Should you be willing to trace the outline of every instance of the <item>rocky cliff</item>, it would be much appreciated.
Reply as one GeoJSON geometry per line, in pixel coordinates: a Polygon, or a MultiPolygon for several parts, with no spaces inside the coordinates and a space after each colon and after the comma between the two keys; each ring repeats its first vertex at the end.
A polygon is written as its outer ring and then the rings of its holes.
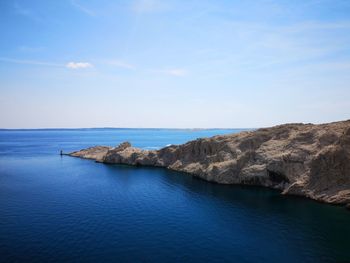
{"type": "Polygon", "coordinates": [[[71,153],[70,156],[93,159],[99,162],[114,164],[143,165],[163,167],[174,170],[188,173],[208,181],[224,184],[237,184],[256,185],[279,189],[284,194],[290,194],[304,196],[324,202],[350,206],[350,120],[319,125],[307,124],[288,124],[233,134],[199,139],[180,145],[174,145],[157,150],[145,150],[133,147],[127,142],[123,143],[116,147],[97,146],[71,153]]]}

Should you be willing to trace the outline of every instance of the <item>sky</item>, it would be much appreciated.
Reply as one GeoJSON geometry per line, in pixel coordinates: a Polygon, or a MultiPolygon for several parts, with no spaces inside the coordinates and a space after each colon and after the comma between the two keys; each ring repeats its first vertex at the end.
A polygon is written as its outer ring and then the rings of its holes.
{"type": "Polygon", "coordinates": [[[247,128],[265,127],[289,122],[320,123],[350,119],[350,0],[344,0],[124,0],[59,0],[0,0],[0,128],[77,128],[81,127],[190,128],[247,128]]]}

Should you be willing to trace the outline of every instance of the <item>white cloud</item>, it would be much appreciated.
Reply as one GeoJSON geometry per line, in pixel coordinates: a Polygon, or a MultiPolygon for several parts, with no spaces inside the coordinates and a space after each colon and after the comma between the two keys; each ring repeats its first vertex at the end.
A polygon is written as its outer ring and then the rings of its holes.
{"type": "Polygon", "coordinates": [[[17,59],[4,57],[0,57],[0,61],[9,63],[22,64],[35,65],[40,66],[59,67],[64,67],[72,69],[82,69],[91,68],[94,66],[90,63],[86,62],[70,62],[65,65],[63,64],[47,62],[44,61],[30,60],[17,59]]]}
{"type": "Polygon", "coordinates": [[[66,64],[66,67],[72,69],[82,69],[89,68],[93,67],[93,65],[87,62],[70,62],[66,64]]]}

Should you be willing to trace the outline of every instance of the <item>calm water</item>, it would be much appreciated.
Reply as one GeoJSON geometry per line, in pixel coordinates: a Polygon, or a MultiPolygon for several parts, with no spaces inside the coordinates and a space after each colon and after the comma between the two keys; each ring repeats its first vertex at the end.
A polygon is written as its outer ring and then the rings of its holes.
{"type": "Polygon", "coordinates": [[[320,204],[306,199],[280,196],[278,192],[262,188],[218,185],[205,182],[187,175],[158,168],[140,168],[99,164],[92,161],[57,155],[60,148],[67,152],[98,144],[114,145],[128,139],[137,147],[150,148],[181,143],[194,138],[222,133],[236,132],[236,130],[205,130],[199,131],[175,130],[112,129],[0,131],[0,262],[238,262],[350,262],[350,212],[343,208],[320,204]]]}

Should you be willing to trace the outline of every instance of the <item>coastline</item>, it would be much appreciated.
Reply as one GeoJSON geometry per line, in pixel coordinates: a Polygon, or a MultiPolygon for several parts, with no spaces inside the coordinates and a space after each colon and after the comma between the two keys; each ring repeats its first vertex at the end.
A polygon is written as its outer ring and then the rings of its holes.
{"type": "Polygon", "coordinates": [[[344,121],[318,125],[308,124],[287,124],[229,135],[222,135],[194,140],[181,145],[173,145],[157,150],[145,150],[132,147],[130,143],[126,142],[116,147],[100,146],[92,147],[68,154],[70,156],[83,158],[111,164],[124,164],[136,166],[154,166],[187,173],[207,181],[222,184],[237,184],[262,186],[280,190],[282,194],[302,196],[318,201],[332,204],[343,205],[350,209],[350,121],[344,121]]]}

